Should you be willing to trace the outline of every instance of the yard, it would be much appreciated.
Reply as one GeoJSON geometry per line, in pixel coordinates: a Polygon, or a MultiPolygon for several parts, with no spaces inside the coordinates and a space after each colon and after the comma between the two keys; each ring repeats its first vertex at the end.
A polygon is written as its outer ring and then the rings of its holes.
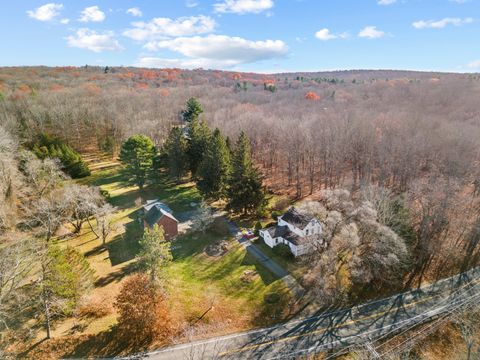
{"type": "Polygon", "coordinates": [[[296,259],[291,253],[281,253],[278,251],[273,249],[266,245],[262,238],[258,237],[253,243],[264,253],[274,261],[280,265],[284,268],[301,284],[303,276],[308,268],[308,264],[304,263],[300,259],[296,259]]]}
{"type": "MultiPolygon", "coordinates": [[[[291,295],[286,286],[247,254],[244,248],[228,235],[221,235],[213,231],[202,233],[186,233],[173,242],[173,261],[166,270],[168,279],[166,285],[173,324],[177,331],[175,337],[179,340],[186,340],[185,328],[191,329],[189,337],[218,335],[270,324],[288,316],[291,295]],[[220,256],[210,256],[205,253],[205,247],[220,240],[225,241],[228,249],[220,256]],[[207,314],[199,320],[208,309],[207,314]]],[[[176,214],[189,214],[192,202],[197,203],[202,199],[193,183],[177,185],[164,178],[158,186],[150,187],[141,192],[136,187],[126,184],[119,167],[114,164],[109,166],[107,160],[105,167],[93,171],[91,176],[82,180],[83,184],[96,185],[109,194],[109,200],[117,209],[115,221],[119,228],[104,247],[86,225],[79,236],[58,241],[81,251],[86,257],[95,273],[94,287],[88,296],[87,305],[98,311],[92,316],[79,316],[56,321],[53,332],[53,338],[62,338],[63,344],[71,344],[57,350],[59,356],[113,355],[134,350],[108,346],[98,339],[110,338],[106,335],[116,324],[116,315],[113,304],[123,279],[136,270],[135,257],[139,249],[138,241],[142,234],[141,224],[138,220],[140,206],[148,199],[157,198],[169,205],[176,214]]],[[[31,350],[27,355],[34,356],[45,347],[55,347],[55,339],[31,350]]],[[[45,336],[41,329],[37,335],[37,342],[45,336]]]]}

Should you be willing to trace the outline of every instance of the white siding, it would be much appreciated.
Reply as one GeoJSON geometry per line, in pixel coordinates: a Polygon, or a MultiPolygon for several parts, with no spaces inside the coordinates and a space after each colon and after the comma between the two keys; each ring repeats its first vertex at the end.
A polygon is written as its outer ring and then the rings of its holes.
{"type": "Polygon", "coordinates": [[[294,244],[293,244],[286,240],[284,240],[284,243],[289,246],[290,250],[295,257],[297,256],[297,246],[294,244]]]}
{"type": "MultiPolygon", "coordinates": [[[[267,245],[272,248],[279,244],[285,244],[289,246],[290,250],[295,257],[303,255],[308,253],[312,251],[315,247],[314,245],[309,243],[300,245],[296,245],[286,240],[281,237],[273,238],[268,231],[264,230],[260,230],[259,234],[264,240],[267,245]]],[[[283,220],[281,216],[278,219],[278,226],[287,226],[290,231],[303,238],[304,237],[314,235],[318,235],[322,234],[322,227],[321,223],[317,219],[313,219],[308,223],[304,229],[300,229],[289,223],[283,220]]],[[[310,239],[306,239],[306,241],[320,241],[320,244],[324,243],[317,237],[314,237],[310,239]]]]}
{"type": "Polygon", "coordinates": [[[259,234],[264,240],[264,241],[268,246],[272,248],[276,245],[274,239],[271,237],[269,232],[265,230],[261,230],[260,229],[259,234]]]}
{"type": "Polygon", "coordinates": [[[297,246],[297,252],[296,256],[300,256],[305,254],[309,252],[308,249],[309,248],[305,245],[301,245],[297,246]]]}
{"type": "Polygon", "coordinates": [[[322,227],[320,223],[316,219],[312,219],[309,224],[308,223],[304,230],[305,231],[305,235],[307,235],[321,234],[322,232],[322,227]],[[308,230],[308,234],[307,234],[307,230],[308,230]]]}

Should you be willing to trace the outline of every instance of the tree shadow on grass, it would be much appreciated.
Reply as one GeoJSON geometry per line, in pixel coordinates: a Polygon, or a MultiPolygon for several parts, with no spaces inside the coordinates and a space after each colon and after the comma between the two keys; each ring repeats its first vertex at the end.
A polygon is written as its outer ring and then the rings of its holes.
{"type": "Polygon", "coordinates": [[[93,171],[91,175],[85,178],[77,179],[77,182],[84,185],[99,186],[111,185],[117,183],[120,185],[124,184],[126,180],[125,174],[120,170],[113,168],[108,169],[104,169],[96,171],[93,171]]]}
{"type": "Polygon", "coordinates": [[[182,235],[178,236],[172,243],[172,253],[174,260],[179,260],[190,257],[200,254],[204,252],[206,246],[217,241],[226,238],[211,231],[207,231],[203,233],[201,232],[192,232],[182,235]]]}
{"type": "MultiPolygon", "coordinates": [[[[108,330],[96,334],[88,335],[83,335],[79,337],[61,338],[40,342],[33,345],[22,353],[23,357],[30,358],[39,358],[49,353],[53,353],[62,358],[109,358],[117,356],[139,353],[146,351],[151,343],[150,341],[140,341],[130,334],[124,333],[117,326],[113,326],[108,330]]],[[[143,358],[139,355],[134,358],[143,358]]]]}
{"type": "Polygon", "coordinates": [[[133,262],[123,267],[119,270],[108,274],[108,275],[101,277],[96,280],[94,284],[97,287],[103,287],[113,282],[117,282],[136,271],[137,269],[137,263],[133,262]]]}
{"type": "Polygon", "coordinates": [[[125,225],[125,233],[118,235],[105,245],[109,253],[109,257],[112,267],[134,259],[140,249],[139,241],[143,234],[143,226],[137,221],[131,221],[125,225]]]}
{"type": "MultiPolygon", "coordinates": [[[[110,203],[120,209],[125,209],[134,206],[135,203],[139,198],[143,204],[146,200],[157,199],[166,203],[174,212],[182,212],[193,209],[190,205],[192,202],[197,203],[201,201],[201,197],[194,184],[184,184],[178,185],[166,180],[165,180],[157,184],[150,185],[141,190],[136,188],[114,195],[109,198],[110,203]]],[[[128,182],[122,182],[127,186],[132,186],[128,182]]]]}
{"type": "Polygon", "coordinates": [[[246,250],[244,258],[242,261],[241,265],[248,266],[254,265],[256,271],[259,275],[263,283],[267,286],[274,282],[278,280],[279,278],[275,275],[250,254],[246,250]]]}

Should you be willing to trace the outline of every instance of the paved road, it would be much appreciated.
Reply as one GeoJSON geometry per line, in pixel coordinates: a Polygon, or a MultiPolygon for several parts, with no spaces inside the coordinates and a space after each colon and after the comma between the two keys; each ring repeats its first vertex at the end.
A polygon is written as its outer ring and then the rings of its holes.
{"type": "Polygon", "coordinates": [[[365,343],[369,341],[388,336],[395,332],[423,323],[437,316],[443,315],[470,302],[477,302],[480,298],[480,267],[473,270],[422,288],[364,304],[360,306],[317,315],[312,317],[291,321],[274,327],[205,340],[176,346],[146,354],[145,357],[156,360],[173,359],[177,360],[185,359],[292,359],[300,355],[328,350],[333,352],[352,345],[365,343]]]}

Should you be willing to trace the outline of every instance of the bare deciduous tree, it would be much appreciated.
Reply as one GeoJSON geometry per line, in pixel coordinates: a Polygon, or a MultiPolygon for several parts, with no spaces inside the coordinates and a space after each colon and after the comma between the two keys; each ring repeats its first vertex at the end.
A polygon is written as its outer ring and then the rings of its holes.
{"type": "Polygon", "coordinates": [[[107,203],[100,207],[97,211],[95,215],[96,223],[96,227],[94,231],[95,234],[102,239],[102,244],[105,245],[107,240],[110,235],[119,228],[115,222],[114,215],[116,208],[107,203]]]}
{"type": "Polygon", "coordinates": [[[208,228],[215,220],[212,208],[205,202],[203,200],[196,211],[192,221],[191,231],[198,231],[204,233],[208,228]]]}

